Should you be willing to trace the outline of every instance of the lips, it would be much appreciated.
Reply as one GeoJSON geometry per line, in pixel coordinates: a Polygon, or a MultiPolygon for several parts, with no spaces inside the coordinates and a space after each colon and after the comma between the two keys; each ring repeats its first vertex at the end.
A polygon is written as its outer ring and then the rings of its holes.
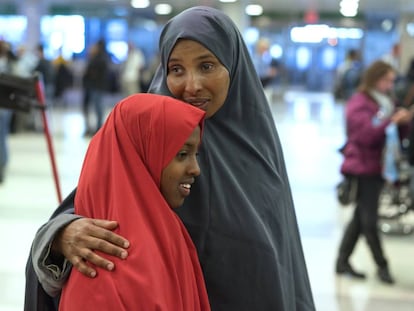
{"type": "Polygon", "coordinates": [[[183,180],[180,183],[178,188],[180,193],[183,197],[187,197],[190,193],[192,184],[196,181],[195,180],[194,178],[187,178],[183,180]]]}
{"type": "Polygon", "coordinates": [[[202,99],[196,98],[198,99],[192,98],[186,98],[188,99],[184,99],[184,101],[196,107],[205,111],[207,110],[209,102],[211,102],[207,99],[202,99]]]}
{"type": "Polygon", "coordinates": [[[181,195],[185,197],[189,195],[190,193],[191,188],[191,184],[189,183],[181,183],[179,186],[179,190],[181,195]]]}

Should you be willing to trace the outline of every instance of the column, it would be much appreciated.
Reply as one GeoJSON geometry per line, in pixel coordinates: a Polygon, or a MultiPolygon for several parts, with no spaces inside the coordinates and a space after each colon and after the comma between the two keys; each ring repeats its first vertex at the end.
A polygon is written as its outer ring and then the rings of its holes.
{"type": "Polygon", "coordinates": [[[41,18],[46,12],[46,6],[45,1],[39,0],[25,0],[23,1],[19,1],[18,8],[18,14],[22,15],[27,17],[27,25],[25,37],[23,42],[28,48],[32,48],[36,46],[41,40],[41,28],[40,26],[41,18]]]}
{"type": "Polygon", "coordinates": [[[249,16],[245,13],[245,8],[248,3],[248,1],[244,0],[237,0],[236,2],[230,3],[221,3],[221,7],[222,11],[230,17],[235,23],[239,29],[242,34],[244,33],[246,29],[250,26],[250,20],[249,16]]]}

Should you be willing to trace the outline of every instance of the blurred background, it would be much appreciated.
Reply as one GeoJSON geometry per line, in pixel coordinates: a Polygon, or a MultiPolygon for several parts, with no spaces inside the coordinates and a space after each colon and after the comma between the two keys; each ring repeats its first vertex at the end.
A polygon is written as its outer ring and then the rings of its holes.
{"type": "Polygon", "coordinates": [[[164,2],[156,0],[86,0],[82,1],[44,0],[30,0],[14,1],[0,0],[0,37],[12,44],[15,49],[21,47],[32,48],[39,43],[44,43],[46,58],[56,59],[61,53],[66,59],[81,60],[86,57],[87,47],[103,37],[106,41],[106,46],[116,62],[122,62],[127,54],[127,42],[131,41],[143,52],[147,60],[151,60],[156,54],[158,36],[163,23],[178,12],[188,7],[201,4],[217,7],[231,16],[240,27],[251,49],[259,38],[265,36],[270,40],[272,56],[283,64],[285,83],[302,85],[311,90],[330,90],[333,86],[335,68],[344,60],[348,50],[352,48],[360,50],[363,63],[369,63],[389,51],[396,42],[401,43],[401,70],[406,69],[411,59],[414,42],[414,3],[409,0],[388,1],[384,0],[260,0],[256,1],[180,0],[164,2]]]}
{"type": "MultiPolygon", "coordinates": [[[[235,21],[243,35],[253,58],[264,60],[275,70],[265,88],[283,146],[317,310],[324,311],[355,311],[414,310],[413,236],[411,227],[414,223],[412,210],[393,209],[393,215],[381,222],[385,248],[396,283],[392,286],[381,284],[375,277],[375,266],[364,240],[358,246],[352,260],[355,265],[368,273],[368,279],[362,282],[335,275],[334,267],[339,240],[353,209],[340,206],[335,197],[335,187],[340,179],[339,168],[342,158],[338,150],[344,143],[344,110],[346,98],[334,95],[339,67],[348,60],[350,50],[357,51],[359,64],[364,68],[377,59],[393,59],[399,77],[405,77],[414,56],[414,1],[410,0],[215,0],[177,0],[169,1],[147,0],[28,0],[12,1],[0,0],[0,42],[6,45],[14,60],[13,74],[28,78],[35,72],[40,59],[44,59],[51,65],[51,77],[45,81],[46,91],[47,117],[55,153],[60,190],[64,198],[76,185],[84,154],[94,129],[89,127],[98,119],[94,113],[85,114],[85,77],[93,45],[102,44],[110,59],[108,84],[101,99],[106,114],[127,93],[122,86],[123,76],[128,59],[128,52],[137,51],[135,63],[139,77],[139,91],[145,91],[158,61],[158,40],[161,29],[167,20],[188,7],[202,5],[215,7],[225,12],[235,21]],[[261,42],[265,46],[260,53],[261,42]]],[[[0,311],[22,311],[24,290],[24,268],[35,231],[48,219],[58,203],[40,111],[35,109],[29,113],[17,112],[13,115],[8,138],[9,161],[0,186],[0,242],[3,249],[0,256],[0,311]]]]}

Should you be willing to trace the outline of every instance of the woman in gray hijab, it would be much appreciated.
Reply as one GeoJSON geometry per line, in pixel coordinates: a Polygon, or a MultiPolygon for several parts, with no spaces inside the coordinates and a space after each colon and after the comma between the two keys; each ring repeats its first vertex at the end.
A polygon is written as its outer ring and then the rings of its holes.
{"type": "MultiPolygon", "coordinates": [[[[229,17],[216,9],[205,7],[195,7],[184,11],[170,20],[163,29],[160,40],[161,63],[150,87],[150,92],[173,96],[206,110],[207,116],[199,160],[201,175],[192,187],[191,195],[178,211],[197,248],[205,279],[212,310],[299,310],[304,311],[315,310],[312,296],[281,146],[269,106],[247,49],[240,33],[229,17]]],[[[70,236],[69,226],[80,226],[81,222],[89,222],[88,230],[79,230],[79,235],[100,237],[104,239],[102,234],[92,234],[92,219],[72,220],[78,216],[65,214],[66,218],[74,221],[67,225],[70,220],[60,221],[59,227],[51,225],[61,216],[54,217],[40,231],[32,249],[41,249],[32,252],[34,265],[44,287],[50,293],[57,294],[59,285],[48,277],[45,257],[57,230],[66,227],[59,236],[61,247],[55,248],[69,258],[81,258],[85,248],[98,249],[96,238],[89,244],[83,242],[83,249],[73,256],[74,249],[65,246],[72,237],[72,242],[88,239],[70,236]]],[[[106,246],[101,250],[121,257],[120,248],[113,245],[110,252],[106,246]]],[[[105,266],[110,262],[88,255],[95,264],[105,266]]],[[[110,241],[120,246],[124,240],[113,235],[110,241]]],[[[67,200],[66,209],[73,208],[73,199],[67,200]]],[[[92,269],[83,267],[85,273],[90,274],[92,269]]],[[[58,279],[63,282],[61,274],[58,279]]]]}

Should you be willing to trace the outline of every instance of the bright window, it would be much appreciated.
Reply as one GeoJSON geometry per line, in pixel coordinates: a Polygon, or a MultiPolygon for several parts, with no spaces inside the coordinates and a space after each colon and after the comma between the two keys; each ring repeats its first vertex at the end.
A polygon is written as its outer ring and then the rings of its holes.
{"type": "Polygon", "coordinates": [[[8,42],[13,46],[19,45],[24,41],[25,37],[25,33],[27,25],[27,18],[24,16],[0,16],[0,38],[8,42]]]}
{"type": "Polygon", "coordinates": [[[47,56],[55,58],[61,51],[63,58],[70,59],[74,53],[81,53],[85,48],[85,22],[83,17],[79,15],[71,15],[65,16],[57,15],[55,16],[47,16],[42,18],[41,23],[41,30],[44,42],[48,42],[47,56]]]}

